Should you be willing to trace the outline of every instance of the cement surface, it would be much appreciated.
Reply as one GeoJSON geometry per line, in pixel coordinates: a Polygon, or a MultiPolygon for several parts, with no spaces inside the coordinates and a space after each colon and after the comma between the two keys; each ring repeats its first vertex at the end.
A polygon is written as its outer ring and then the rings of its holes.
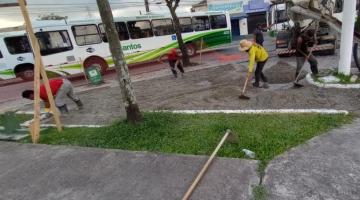
{"type": "MultiPolygon", "coordinates": [[[[58,200],[63,199],[72,200],[111,200],[116,199],[127,200],[161,200],[180,199],[184,194],[205,162],[208,157],[200,156],[191,156],[147,153],[141,152],[128,152],[124,151],[60,146],[35,145],[0,142],[0,199],[9,200],[58,200]]],[[[250,198],[253,185],[257,185],[259,181],[256,171],[258,161],[248,160],[217,158],[194,193],[191,199],[217,200],[222,199],[234,199],[245,200],[250,198]]]]}
{"type": "Polygon", "coordinates": [[[269,193],[269,200],[297,200],[301,199],[306,200],[359,200],[360,196],[360,118],[351,124],[338,129],[333,130],[328,133],[318,137],[314,138],[305,144],[297,147],[271,161],[266,170],[266,175],[263,182],[269,193]]]}

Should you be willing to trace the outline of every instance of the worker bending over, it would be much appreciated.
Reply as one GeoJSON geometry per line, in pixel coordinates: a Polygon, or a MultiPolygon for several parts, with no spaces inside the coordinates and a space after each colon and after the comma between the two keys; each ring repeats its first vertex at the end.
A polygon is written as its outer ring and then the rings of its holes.
{"type": "MultiPolygon", "coordinates": [[[[51,91],[55,99],[55,104],[61,113],[62,114],[68,114],[68,110],[67,106],[64,101],[66,97],[70,98],[77,105],[79,109],[83,109],[83,104],[79,98],[75,95],[73,90],[73,86],[69,80],[65,79],[51,79],[53,80],[49,80],[51,91]]],[[[45,105],[45,108],[50,108],[50,105],[46,90],[44,84],[41,84],[40,89],[40,98],[44,101],[45,105]]],[[[34,100],[34,91],[32,90],[26,90],[22,92],[22,97],[27,99],[34,100]]]]}
{"type": "Polygon", "coordinates": [[[296,56],[297,66],[295,76],[297,78],[306,61],[308,61],[310,65],[310,68],[312,72],[315,77],[318,73],[318,63],[316,59],[311,52],[308,51],[308,48],[311,46],[310,43],[315,43],[314,33],[312,30],[308,30],[303,33],[298,30],[297,31],[295,38],[296,36],[296,56]]]}
{"type": "Polygon", "coordinates": [[[261,87],[267,88],[269,87],[267,79],[262,71],[268,59],[268,53],[265,48],[260,45],[247,40],[241,40],[240,42],[240,46],[239,50],[248,52],[249,56],[248,71],[248,78],[254,70],[254,65],[256,61],[258,63],[257,64],[255,72],[255,81],[253,84],[254,87],[260,87],[260,80],[264,81],[263,82],[263,86],[261,87]]]}

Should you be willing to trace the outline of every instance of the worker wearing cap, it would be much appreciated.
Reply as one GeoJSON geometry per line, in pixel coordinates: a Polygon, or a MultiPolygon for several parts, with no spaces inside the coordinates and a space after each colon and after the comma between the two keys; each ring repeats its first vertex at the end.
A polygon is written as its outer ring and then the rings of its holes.
{"type": "Polygon", "coordinates": [[[260,87],[260,79],[264,82],[263,86],[264,88],[268,88],[267,78],[265,76],[262,71],[266,62],[267,62],[268,58],[268,53],[265,48],[260,45],[247,40],[241,40],[239,50],[248,52],[249,56],[248,71],[248,77],[254,71],[254,67],[255,61],[257,64],[255,72],[255,81],[253,84],[254,87],[260,87]]]}
{"type": "MultiPolygon", "coordinates": [[[[79,98],[75,95],[73,91],[73,87],[70,81],[66,79],[53,79],[48,81],[51,89],[51,91],[55,99],[55,103],[62,115],[63,114],[68,114],[68,110],[67,106],[64,101],[66,97],[70,98],[71,100],[75,102],[79,109],[83,109],[83,104],[79,98]]],[[[50,106],[45,86],[42,84],[39,91],[40,93],[40,98],[44,101],[45,105],[45,108],[49,108],[50,106]]],[[[22,92],[22,97],[27,99],[34,100],[34,91],[32,90],[26,90],[22,92]]]]}

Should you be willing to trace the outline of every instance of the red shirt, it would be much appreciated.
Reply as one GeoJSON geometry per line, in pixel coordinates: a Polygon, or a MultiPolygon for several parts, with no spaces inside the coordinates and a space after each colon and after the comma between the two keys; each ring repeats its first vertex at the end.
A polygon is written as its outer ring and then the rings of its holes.
{"type": "Polygon", "coordinates": [[[179,57],[177,53],[176,49],[171,49],[168,54],[167,57],[168,55],[168,60],[170,61],[174,61],[178,60],[179,57]]]}
{"type": "MultiPolygon", "coordinates": [[[[61,79],[51,79],[53,80],[49,80],[49,82],[52,94],[54,95],[52,96],[56,96],[56,95],[58,91],[62,85],[63,84],[63,80],[61,79]]],[[[45,85],[42,84],[40,87],[40,98],[44,101],[48,101],[48,97],[46,91],[45,85]]]]}

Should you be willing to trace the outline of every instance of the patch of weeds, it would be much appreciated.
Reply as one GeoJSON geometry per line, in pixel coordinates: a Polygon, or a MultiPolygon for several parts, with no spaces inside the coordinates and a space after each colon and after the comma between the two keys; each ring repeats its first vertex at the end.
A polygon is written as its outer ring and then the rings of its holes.
{"type": "Polygon", "coordinates": [[[344,84],[359,84],[360,82],[360,78],[358,78],[355,82],[351,82],[350,80],[352,75],[346,75],[339,73],[338,72],[336,69],[329,69],[329,70],[322,72],[321,72],[319,76],[312,76],[312,77],[315,82],[322,83],[322,84],[327,83],[320,78],[328,76],[333,76],[339,79],[339,80],[340,81],[335,83],[344,84]]]}
{"type": "MultiPolygon", "coordinates": [[[[15,114],[14,117],[15,117],[17,122],[22,123],[26,121],[31,120],[33,117],[33,115],[23,114],[15,114]]],[[[5,121],[5,114],[1,114],[0,117],[0,126],[3,126],[5,121]]]]}
{"type": "Polygon", "coordinates": [[[268,161],[262,160],[261,159],[257,169],[258,174],[260,178],[260,186],[262,183],[263,179],[265,175],[265,170],[268,164],[268,161]]]}
{"type": "Polygon", "coordinates": [[[267,192],[266,188],[262,185],[258,185],[260,186],[255,186],[253,189],[253,196],[252,200],[266,200],[268,195],[267,192]]]}
{"type": "Polygon", "coordinates": [[[341,73],[339,73],[336,71],[335,71],[331,74],[334,76],[338,78],[339,80],[340,78],[340,82],[338,83],[345,84],[356,84],[360,83],[360,79],[358,78],[355,82],[351,82],[350,80],[352,75],[345,75],[341,73]]]}
{"type": "Polygon", "coordinates": [[[322,80],[321,80],[319,76],[312,76],[312,77],[315,82],[324,83],[326,83],[322,80]]]}

